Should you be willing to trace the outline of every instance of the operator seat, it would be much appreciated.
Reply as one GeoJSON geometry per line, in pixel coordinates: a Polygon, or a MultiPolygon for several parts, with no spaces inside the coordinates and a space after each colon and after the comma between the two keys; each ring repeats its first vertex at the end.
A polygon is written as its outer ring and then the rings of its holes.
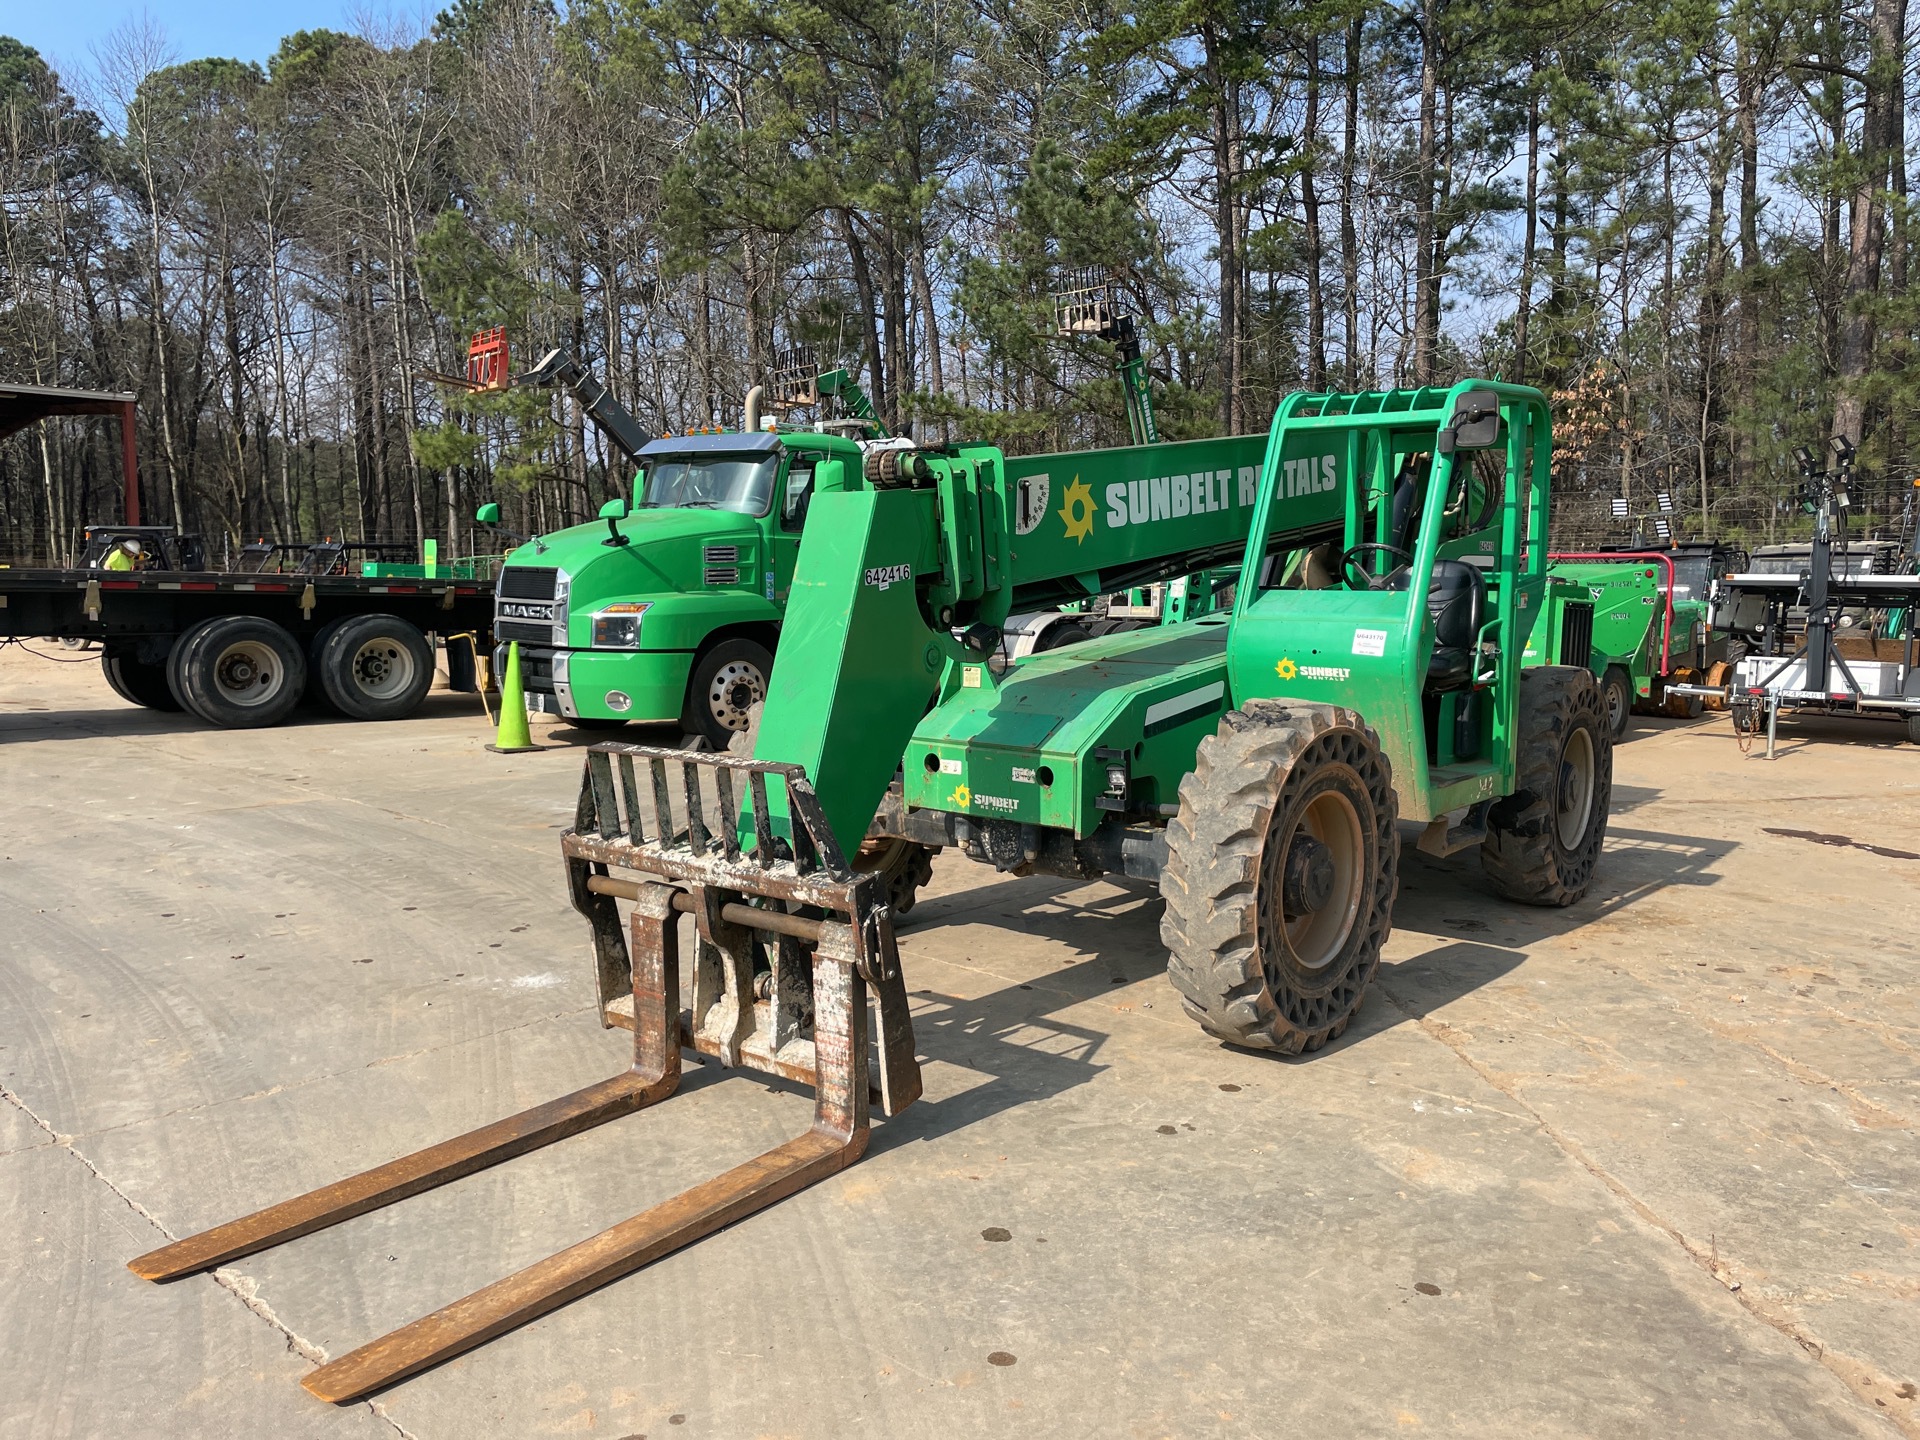
{"type": "MultiPolygon", "coordinates": [[[[1458,689],[1472,682],[1475,652],[1485,609],[1486,585],[1480,568],[1461,560],[1437,560],[1434,565],[1427,597],[1427,610],[1434,624],[1435,638],[1424,687],[1429,693],[1458,689]]],[[[1411,569],[1402,565],[1388,577],[1387,589],[1405,590],[1411,581],[1411,569]]]]}

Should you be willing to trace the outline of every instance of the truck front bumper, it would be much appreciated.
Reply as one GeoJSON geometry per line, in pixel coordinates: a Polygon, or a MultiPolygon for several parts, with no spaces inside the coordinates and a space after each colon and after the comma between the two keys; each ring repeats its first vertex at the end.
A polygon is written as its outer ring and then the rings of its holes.
{"type": "MultiPolygon", "coordinates": [[[[520,650],[522,678],[528,710],[567,718],[622,719],[654,724],[679,721],[693,656],[687,652],[560,649],[522,644],[520,650]]],[[[507,647],[495,648],[494,673],[504,677],[507,647]]]]}

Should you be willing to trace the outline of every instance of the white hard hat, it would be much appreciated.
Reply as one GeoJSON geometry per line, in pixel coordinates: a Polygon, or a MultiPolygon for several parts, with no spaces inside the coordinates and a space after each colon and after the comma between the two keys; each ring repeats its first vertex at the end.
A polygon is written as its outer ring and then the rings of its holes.
{"type": "Polygon", "coordinates": [[[142,548],[140,540],[128,538],[122,542],[124,546],[130,553],[137,554],[141,553],[142,548]]]}

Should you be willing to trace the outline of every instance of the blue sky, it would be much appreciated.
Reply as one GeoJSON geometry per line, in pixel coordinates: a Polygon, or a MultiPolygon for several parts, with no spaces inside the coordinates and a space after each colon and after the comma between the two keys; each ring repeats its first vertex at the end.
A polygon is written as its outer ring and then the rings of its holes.
{"type": "Polygon", "coordinates": [[[305,28],[355,29],[354,18],[372,8],[355,0],[209,0],[12,0],[0,5],[0,31],[32,47],[63,72],[83,70],[91,65],[90,48],[111,32],[145,14],[163,31],[180,61],[216,56],[264,62],[274,53],[283,35],[305,28]]]}

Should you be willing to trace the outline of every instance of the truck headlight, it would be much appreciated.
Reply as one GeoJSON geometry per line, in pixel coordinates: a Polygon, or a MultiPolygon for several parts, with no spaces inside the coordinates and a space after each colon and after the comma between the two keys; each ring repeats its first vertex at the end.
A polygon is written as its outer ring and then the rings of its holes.
{"type": "Polygon", "coordinates": [[[649,604],[645,602],[624,602],[609,606],[593,615],[592,648],[636,649],[640,643],[642,617],[649,604]]]}

